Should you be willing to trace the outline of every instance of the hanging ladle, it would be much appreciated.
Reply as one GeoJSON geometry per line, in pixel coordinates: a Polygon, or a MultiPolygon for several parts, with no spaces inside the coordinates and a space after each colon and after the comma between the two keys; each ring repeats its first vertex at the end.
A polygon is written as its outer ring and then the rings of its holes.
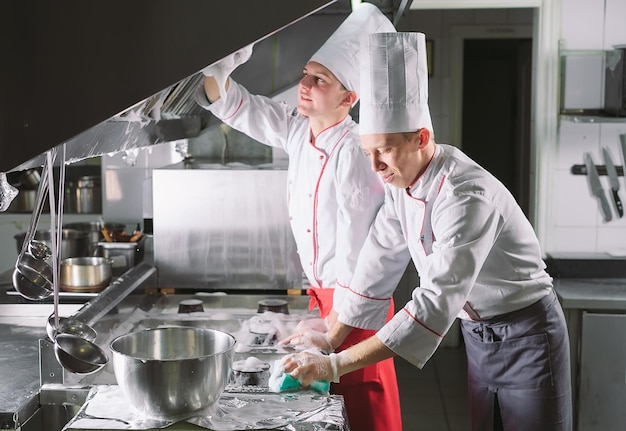
{"type": "Polygon", "coordinates": [[[54,342],[55,339],[58,334],[68,334],[77,336],[93,342],[96,339],[97,335],[96,331],[89,325],[75,318],[69,317],[58,317],[53,313],[48,318],[46,326],[46,332],[50,340],[54,342]]]}
{"type": "MultiPolygon", "coordinates": [[[[49,194],[51,218],[51,233],[52,249],[56,251],[52,255],[54,307],[53,320],[51,324],[53,328],[52,334],[55,356],[60,365],[67,371],[78,374],[88,374],[98,371],[108,363],[108,358],[104,351],[84,334],[74,334],[60,332],[62,320],[58,315],[60,267],[59,263],[62,226],[63,197],[65,170],[65,145],[63,143],[60,167],[58,209],[55,216],[55,201],[52,171],[48,170],[49,180],[49,194]]],[[[95,336],[95,331],[83,322],[82,329],[95,336]]],[[[50,159],[52,155],[46,155],[50,159]]]]}
{"type": "Polygon", "coordinates": [[[27,299],[38,300],[44,299],[48,297],[53,293],[52,278],[52,269],[42,256],[46,255],[50,256],[51,252],[47,245],[33,239],[44,204],[44,200],[47,194],[49,178],[47,172],[52,169],[51,164],[47,158],[43,166],[43,176],[39,184],[36,203],[28,230],[26,232],[23,244],[17,259],[15,268],[12,277],[13,285],[18,293],[27,299]]]}

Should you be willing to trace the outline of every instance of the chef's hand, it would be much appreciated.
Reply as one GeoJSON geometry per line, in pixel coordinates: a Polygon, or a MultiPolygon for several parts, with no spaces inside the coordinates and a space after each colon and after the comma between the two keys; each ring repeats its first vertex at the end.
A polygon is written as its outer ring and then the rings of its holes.
{"type": "Polygon", "coordinates": [[[328,356],[315,351],[304,351],[299,353],[286,356],[282,361],[282,365],[285,372],[290,374],[294,378],[298,379],[303,386],[308,386],[313,382],[317,380],[322,380],[339,383],[338,364],[338,359],[339,355],[332,353],[328,356]]]}
{"type": "MultiPolygon", "coordinates": [[[[204,68],[202,72],[205,77],[213,77],[219,93],[219,97],[226,100],[227,80],[231,73],[240,65],[248,61],[252,54],[253,50],[253,43],[247,46],[217,62],[204,68]]],[[[205,79],[205,90],[210,101],[213,102],[217,99],[217,95],[209,94],[209,89],[206,84],[213,85],[211,81],[205,79]]]]}
{"type": "Polygon", "coordinates": [[[326,353],[330,353],[334,351],[330,338],[327,333],[305,328],[296,332],[284,339],[279,341],[279,344],[290,344],[293,346],[302,346],[308,349],[316,349],[326,353]]]}

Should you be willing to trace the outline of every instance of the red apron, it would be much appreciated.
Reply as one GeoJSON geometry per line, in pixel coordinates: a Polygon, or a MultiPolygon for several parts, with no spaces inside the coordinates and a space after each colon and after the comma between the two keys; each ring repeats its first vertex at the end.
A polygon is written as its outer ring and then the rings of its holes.
{"type": "MultiPolygon", "coordinates": [[[[357,431],[402,431],[402,422],[399,395],[394,362],[394,358],[390,358],[341,376],[340,383],[333,383],[331,387],[331,393],[340,395],[344,397],[350,429],[357,431]]],[[[312,288],[307,290],[310,297],[309,310],[312,310],[317,304],[322,318],[326,317],[332,309],[334,289],[312,288]]],[[[355,328],[346,339],[335,351],[340,352],[357,343],[374,335],[377,331],[359,329],[355,328]]],[[[387,322],[394,316],[393,300],[391,302],[387,317],[387,322]]]]}

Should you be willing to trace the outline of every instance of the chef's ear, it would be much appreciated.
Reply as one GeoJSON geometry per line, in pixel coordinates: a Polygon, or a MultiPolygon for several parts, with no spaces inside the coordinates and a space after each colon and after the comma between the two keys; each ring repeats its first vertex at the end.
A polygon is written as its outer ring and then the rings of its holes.
{"type": "Polygon", "coordinates": [[[346,106],[351,107],[355,104],[358,99],[357,93],[353,91],[346,90],[346,94],[342,102],[342,105],[346,106]]]}
{"type": "Polygon", "coordinates": [[[419,146],[420,148],[424,148],[429,142],[431,137],[431,133],[429,129],[424,127],[424,128],[419,129],[417,132],[419,139],[419,146]]]}

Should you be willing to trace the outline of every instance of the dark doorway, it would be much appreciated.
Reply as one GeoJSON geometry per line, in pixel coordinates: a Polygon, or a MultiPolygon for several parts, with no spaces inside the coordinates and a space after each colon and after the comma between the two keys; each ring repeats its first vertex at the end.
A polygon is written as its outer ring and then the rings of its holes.
{"type": "Polygon", "coordinates": [[[462,146],[463,151],[503,182],[515,197],[527,216],[529,215],[530,147],[530,120],[532,44],[531,39],[465,39],[464,44],[462,146]]]}

